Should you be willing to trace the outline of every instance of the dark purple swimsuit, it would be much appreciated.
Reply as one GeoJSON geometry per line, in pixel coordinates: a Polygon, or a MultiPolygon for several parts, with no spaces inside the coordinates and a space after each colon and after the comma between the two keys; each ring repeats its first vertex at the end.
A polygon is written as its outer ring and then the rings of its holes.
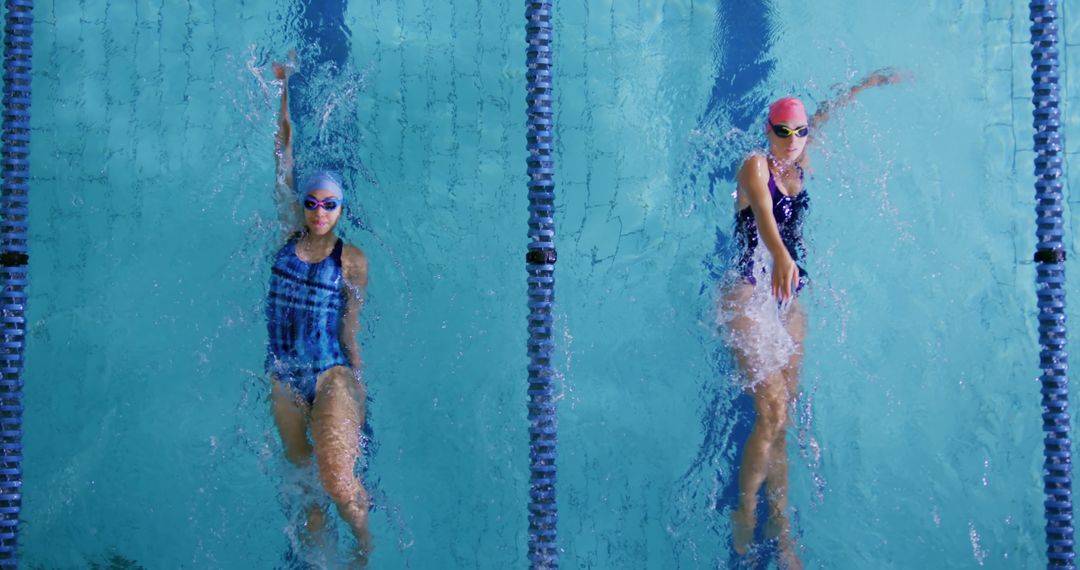
{"type": "MultiPolygon", "coordinates": [[[[797,265],[799,274],[799,281],[796,291],[800,290],[809,280],[808,274],[799,263],[801,257],[805,257],[805,247],[802,236],[802,225],[805,214],[809,207],[809,198],[805,186],[796,196],[788,196],[780,192],[770,168],[768,186],[773,206],[772,211],[783,243],[797,265]]],[[[754,268],[754,253],[759,241],[757,227],[752,208],[748,206],[736,212],[735,229],[735,237],[739,252],[736,262],[739,273],[748,283],[756,284],[757,276],[766,273],[767,267],[754,268]]],[[[797,166],[800,176],[800,182],[804,180],[803,168],[797,166]]]]}

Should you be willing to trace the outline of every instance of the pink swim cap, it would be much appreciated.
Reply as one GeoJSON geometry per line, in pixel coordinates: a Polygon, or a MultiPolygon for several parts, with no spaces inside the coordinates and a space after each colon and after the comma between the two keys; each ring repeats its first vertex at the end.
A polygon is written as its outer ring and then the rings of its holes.
{"type": "MultiPolygon", "coordinates": [[[[792,123],[796,126],[808,123],[808,117],[804,105],[798,98],[792,97],[786,97],[777,100],[770,105],[768,117],[769,122],[776,124],[782,122],[792,123]]],[[[766,134],[770,131],[769,125],[766,125],[766,134]]]]}

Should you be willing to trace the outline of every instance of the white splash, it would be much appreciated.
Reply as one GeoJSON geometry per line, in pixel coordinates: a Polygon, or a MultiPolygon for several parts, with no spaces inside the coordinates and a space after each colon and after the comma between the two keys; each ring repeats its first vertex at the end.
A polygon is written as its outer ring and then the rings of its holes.
{"type": "Polygon", "coordinates": [[[744,386],[750,388],[780,372],[801,349],[787,329],[788,321],[791,315],[792,301],[778,302],[771,292],[771,279],[772,259],[766,248],[760,246],[754,251],[753,262],[756,281],[746,297],[746,284],[732,285],[719,304],[716,323],[726,331],[726,344],[743,356],[750,366],[750,370],[742,370],[744,377],[740,379],[744,386]],[[742,287],[742,292],[735,290],[742,287]]]}

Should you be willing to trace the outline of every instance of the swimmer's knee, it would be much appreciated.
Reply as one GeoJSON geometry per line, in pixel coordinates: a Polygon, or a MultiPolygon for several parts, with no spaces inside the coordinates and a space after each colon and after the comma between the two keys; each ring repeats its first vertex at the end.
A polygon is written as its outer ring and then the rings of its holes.
{"type": "Polygon", "coordinates": [[[327,494],[334,503],[338,505],[347,505],[351,503],[353,499],[353,495],[350,491],[347,486],[337,481],[328,481],[323,479],[324,487],[327,494]]]}
{"type": "Polygon", "coordinates": [[[782,437],[787,426],[787,415],[785,407],[776,405],[762,406],[758,412],[758,416],[756,421],[759,429],[763,431],[766,438],[770,440],[782,437]]]}
{"type": "Polygon", "coordinates": [[[781,437],[784,432],[784,427],[781,422],[772,421],[766,418],[759,418],[757,428],[763,432],[764,439],[771,444],[771,442],[781,437]]]}
{"type": "Polygon", "coordinates": [[[320,471],[320,477],[325,491],[330,498],[339,508],[361,502],[362,496],[361,487],[350,469],[337,469],[328,471],[320,471]]]}

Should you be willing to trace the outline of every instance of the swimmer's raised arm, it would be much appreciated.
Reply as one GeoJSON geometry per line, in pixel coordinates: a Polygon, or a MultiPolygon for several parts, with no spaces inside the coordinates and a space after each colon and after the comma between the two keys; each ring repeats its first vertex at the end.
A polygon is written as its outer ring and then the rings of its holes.
{"type": "Polygon", "coordinates": [[[840,95],[821,104],[810,120],[812,131],[821,128],[829,118],[831,112],[851,102],[861,92],[871,87],[893,84],[906,79],[905,75],[891,68],[886,67],[872,72],[855,85],[840,95]]]}
{"type": "Polygon", "coordinates": [[[271,67],[276,78],[281,81],[281,96],[277,131],[275,137],[275,161],[276,165],[275,180],[275,197],[278,205],[280,219],[287,233],[294,231],[302,218],[295,195],[293,175],[294,166],[292,125],[289,113],[288,88],[288,80],[295,65],[295,51],[289,51],[290,62],[286,64],[274,62],[271,67]]]}
{"type": "Polygon", "coordinates": [[[782,240],[776,221],[772,213],[773,203],[768,187],[769,171],[768,160],[763,154],[752,154],[743,163],[738,175],[738,186],[745,193],[753,212],[759,235],[773,258],[772,294],[780,300],[791,298],[797,287],[799,276],[798,267],[782,240]]]}
{"type": "Polygon", "coordinates": [[[342,273],[345,281],[346,301],[340,332],[340,340],[355,374],[358,373],[362,365],[357,337],[360,329],[359,315],[364,301],[368,279],[368,262],[363,252],[357,247],[350,245],[345,245],[342,251],[342,273]]]}

